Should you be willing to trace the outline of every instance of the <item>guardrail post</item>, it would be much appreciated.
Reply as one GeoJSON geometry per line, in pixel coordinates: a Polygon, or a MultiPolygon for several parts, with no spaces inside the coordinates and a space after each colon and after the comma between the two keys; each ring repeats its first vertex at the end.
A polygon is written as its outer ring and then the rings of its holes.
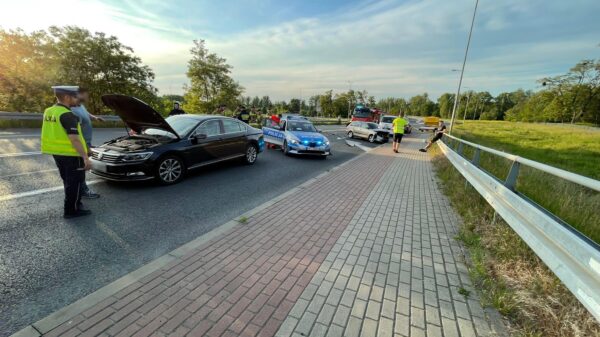
{"type": "Polygon", "coordinates": [[[457,153],[462,156],[463,155],[464,145],[462,142],[459,142],[457,150],[457,153]]]}
{"type": "Polygon", "coordinates": [[[520,163],[516,161],[513,161],[512,165],[509,172],[505,182],[504,185],[508,188],[513,191],[515,191],[518,176],[520,167],[520,163]]]}
{"type": "Polygon", "coordinates": [[[480,158],[480,152],[481,152],[479,148],[475,148],[475,152],[473,157],[472,160],[472,164],[476,166],[479,166],[480,158]]]}

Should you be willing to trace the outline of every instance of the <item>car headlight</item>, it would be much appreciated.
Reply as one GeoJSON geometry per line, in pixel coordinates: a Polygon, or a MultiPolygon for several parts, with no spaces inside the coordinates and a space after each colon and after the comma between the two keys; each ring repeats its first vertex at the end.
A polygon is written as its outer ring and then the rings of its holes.
{"type": "Polygon", "coordinates": [[[291,144],[298,144],[299,142],[297,140],[293,139],[288,139],[288,142],[291,144]]]}
{"type": "Polygon", "coordinates": [[[328,140],[327,140],[323,143],[328,146],[330,145],[330,141],[328,140]]]}
{"type": "Polygon", "coordinates": [[[138,153],[126,154],[120,157],[121,161],[125,162],[129,162],[142,161],[147,159],[154,153],[152,152],[144,152],[142,153],[138,153]]]}

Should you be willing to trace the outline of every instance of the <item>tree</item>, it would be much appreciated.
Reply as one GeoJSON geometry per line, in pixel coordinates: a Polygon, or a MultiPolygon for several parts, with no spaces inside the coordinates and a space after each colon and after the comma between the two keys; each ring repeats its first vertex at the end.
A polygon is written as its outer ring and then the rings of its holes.
{"type": "MultiPolygon", "coordinates": [[[[238,97],[243,93],[243,88],[236,82],[232,79],[230,75],[232,67],[226,63],[225,59],[220,57],[214,53],[210,53],[206,47],[204,40],[194,40],[194,46],[191,50],[192,57],[188,63],[188,68],[187,75],[190,80],[190,85],[186,89],[185,97],[186,101],[184,108],[190,112],[199,113],[206,113],[214,111],[218,106],[224,104],[229,107],[236,106],[238,97]]],[[[249,101],[245,104],[249,105],[249,101]]]]}
{"type": "Polygon", "coordinates": [[[326,116],[329,117],[333,115],[334,111],[332,94],[332,90],[327,90],[324,95],[320,95],[319,100],[321,108],[322,113],[321,111],[322,116],[326,116]]]}
{"type": "Polygon", "coordinates": [[[293,97],[290,101],[289,106],[289,111],[292,113],[300,113],[301,108],[301,104],[300,99],[294,98],[293,97]]]}
{"type": "Polygon", "coordinates": [[[37,31],[28,35],[21,30],[4,31],[0,29],[0,110],[9,111],[18,111],[41,112],[46,107],[52,104],[54,100],[50,86],[56,83],[56,78],[59,63],[54,42],[50,36],[44,31],[37,31]]]}
{"type": "Polygon", "coordinates": [[[454,104],[455,94],[448,93],[444,93],[439,97],[437,101],[439,106],[439,115],[444,118],[448,118],[451,117],[452,113],[453,106],[454,104]]]}
{"type": "Polygon", "coordinates": [[[153,86],[154,74],[150,68],[142,63],[140,58],[133,55],[132,49],[120,43],[116,37],[98,33],[93,34],[82,28],[70,26],[64,28],[50,27],[47,32],[43,31],[34,32],[28,35],[21,30],[11,31],[0,30],[0,109],[12,111],[33,111],[40,112],[55,101],[50,86],[58,84],[69,84],[87,87],[92,94],[86,107],[93,113],[110,112],[101,102],[100,95],[108,93],[118,93],[137,97],[151,104],[157,104],[156,90],[153,86]]]}
{"type": "Polygon", "coordinates": [[[151,85],[154,78],[154,72],[147,66],[142,64],[141,59],[133,54],[133,49],[122,44],[113,36],[107,36],[103,33],[98,33],[91,34],[88,30],[78,27],[68,26],[63,28],[49,27],[50,34],[56,39],[56,50],[58,55],[60,66],[58,73],[58,81],[62,83],[71,83],[89,88],[92,94],[88,106],[93,112],[107,111],[100,99],[101,95],[107,93],[117,93],[136,97],[151,104],[159,103],[156,96],[157,90],[151,85]]]}
{"type": "MultiPolygon", "coordinates": [[[[554,105],[561,113],[561,119],[568,117],[571,123],[575,123],[588,112],[591,107],[595,105],[596,101],[600,96],[600,60],[596,61],[592,60],[583,60],[578,63],[566,74],[549,78],[545,78],[540,81],[555,93],[555,98],[554,105]]],[[[597,112],[589,115],[590,119],[594,119],[597,112]]]]}
{"type": "Polygon", "coordinates": [[[427,93],[421,95],[413,96],[409,101],[409,111],[411,115],[422,116],[429,116],[433,114],[435,108],[435,104],[430,100],[427,93]]]}

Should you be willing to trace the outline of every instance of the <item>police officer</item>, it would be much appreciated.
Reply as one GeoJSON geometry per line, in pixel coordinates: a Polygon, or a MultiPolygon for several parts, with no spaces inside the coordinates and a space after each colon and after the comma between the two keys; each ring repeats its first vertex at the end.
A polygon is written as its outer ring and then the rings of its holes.
{"type": "Polygon", "coordinates": [[[237,119],[244,122],[244,123],[249,124],[250,122],[250,114],[246,108],[246,107],[242,105],[237,108],[238,112],[237,119]]]}
{"type": "Polygon", "coordinates": [[[185,112],[180,106],[180,102],[176,101],[174,104],[173,109],[169,112],[169,116],[171,116],[185,114],[185,112]]]}
{"type": "Polygon", "coordinates": [[[64,205],[64,218],[73,218],[91,214],[90,210],[82,209],[80,188],[85,178],[85,171],[92,167],[87,154],[88,150],[84,139],[78,117],[70,111],[70,107],[78,104],[78,86],[54,86],[53,89],[58,103],[46,109],[43,116],[43,120],[41,140],[41,153],[52,155],[57,166],[63,182],[65,194],[64,205]]]}

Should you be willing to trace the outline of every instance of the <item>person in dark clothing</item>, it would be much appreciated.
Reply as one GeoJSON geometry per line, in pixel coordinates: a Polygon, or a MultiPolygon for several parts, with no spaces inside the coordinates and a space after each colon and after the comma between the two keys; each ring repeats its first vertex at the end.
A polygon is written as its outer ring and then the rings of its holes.
{"type": "Polygon", "coordinates": [[[250,122],[250,114],[246,108],[245,106],[241,105],[236,109],[237,113],[237,119],[244,122],[244,123],[249,124],[250,122]]]}
{"type": "Polygon", "coordinates": [[[423,152],[427,152],[428,149],[436,142],[440,140],[447,131],[447,128],[445,124],[441,119],[438,126],[439,127],[435,130],[435,134],[425,147],[426,148],[419,149],[419,151],[423,152]]]}
{"type": "Polygon", "coordinates": [[[185,112],[184,110],[180,108],[180,103],[175,101],[173,109],[170,111],[169,116],[171,116],[185,114],[185,112]]]}

